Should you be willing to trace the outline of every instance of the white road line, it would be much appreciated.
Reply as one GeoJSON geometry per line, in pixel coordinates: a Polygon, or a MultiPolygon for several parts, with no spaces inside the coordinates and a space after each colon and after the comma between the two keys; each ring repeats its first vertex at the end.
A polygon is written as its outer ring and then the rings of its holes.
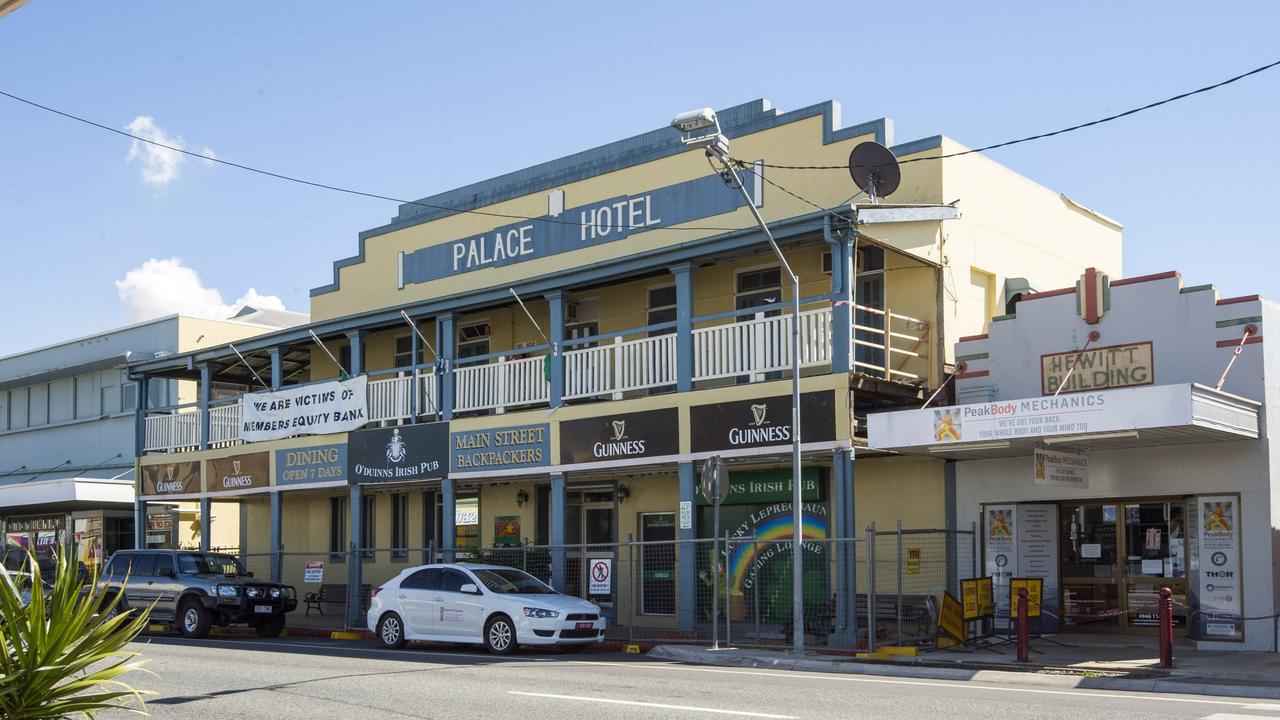
{"type": "Polygon", "coordinates": [[[517,691],[508,691],[508,694],[531,697],[610,704],[646,707],[664,709],[748,717],[767,718],[779,720],[797,720],[797,716],[784,715],[701,707],[603,698],[517,691]]]}
{"type": "MultiPolygon", "coordinates": [[[[1249,707],[1248,703],[1235,701],[1205,700],[1126,692],[1120,693],[1110,693],[1082,690],[1050,690],[1030,688],[1016,688],[992,684],[978,684],[992,681],[923,681],[860,676],[834,675],[801,671],[778,672],[734,670],[664,664],[636,663],[614,663],[599,661],[570,661],[575,664],[616,666],[632,669],[652,669],[685,672],[697,672],[797,679],[819,679],[844,682],[921,686],[953,689],[960,688],[973,690],[1105,698],[1127,700],[1136,700],[1232,706],[1238,708],[1249,707]]],[[[1259,720],[1258,716],[1253,716],[1253,720],[1259,720]]]]}
{"type": "Polygon", "coordinates": [[[1272,703],[1257,703],[1255,704],[1247,705],[1242,709],[1253,711],[1280,711],[1280,704],[1272,703]]]}
{"type": "Polygon", "coordinates": [[[1226,713],[1216,713],[1201,719],[1204,720],[1266,720],[1263,716],[1226,713]]]}

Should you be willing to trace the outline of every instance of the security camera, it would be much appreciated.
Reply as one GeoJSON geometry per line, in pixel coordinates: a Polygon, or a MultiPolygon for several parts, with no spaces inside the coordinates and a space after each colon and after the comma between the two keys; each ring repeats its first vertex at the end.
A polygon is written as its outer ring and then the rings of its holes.
{"type": "Polygon", "coordinates": [[[671,125],[682,133],[682,141],[688,148],[705,148],[720,155],[728,152],[728,140],[721,131],[716,114],[712,109],[708,107],[679,114],[671,121],[671,125]]]}

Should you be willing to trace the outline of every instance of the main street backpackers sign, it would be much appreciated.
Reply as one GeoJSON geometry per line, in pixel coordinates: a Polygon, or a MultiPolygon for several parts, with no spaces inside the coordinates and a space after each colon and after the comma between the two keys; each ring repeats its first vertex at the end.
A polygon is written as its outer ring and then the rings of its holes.
{"type": "Polygon", "coordinates": [[[251,443],[305,434],[324,434],[353,431],[365,425],[368,419],[366,386],[367,380],[363,375],[346,380],[323,382],[274,391],[244,395],[240,438],[251,443]]]}

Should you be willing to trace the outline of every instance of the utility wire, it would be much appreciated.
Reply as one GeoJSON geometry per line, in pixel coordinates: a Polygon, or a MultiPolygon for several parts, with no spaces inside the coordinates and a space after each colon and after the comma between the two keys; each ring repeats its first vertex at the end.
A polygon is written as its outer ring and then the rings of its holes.
{"type": "MultiPolygon", "coordinates": [[[[1106,123],[1225,86],[1246,78],[1280,66],[1280,59],[1219,82],[1112,115],[1053,131],[1038,134],[981,147],[947,154],[898,160],[898,164],[945,159],[983,152],[1059,135],[1106,123]]],[[[788,165],[767,163],[763,166],[775,169],[796,170],[850,170],[850,165],[788,165]]]]}
{"type": "MultiPolygon", "coordinates": [[[[583,227],[583,223],[569,220],[559,220],[546,216],[536,217],[472,209],[459,208],[399,198],[308,180],[194,152],[146,138],[67,112],[0,90],[0,95],[47,112],[134,140],[199,159],[282,180],[317,188],[363,197],[455,213],[463,213],[515,220],[534,221],[578,227],[583,227]]],[[[745,229],[740,227],[676,226],[666,226],[647,230],[724,231],[735,231],[745,229]]],[[[619,229],[632,229],[624,225],[594,226],[598,228],[619,229]]]]}

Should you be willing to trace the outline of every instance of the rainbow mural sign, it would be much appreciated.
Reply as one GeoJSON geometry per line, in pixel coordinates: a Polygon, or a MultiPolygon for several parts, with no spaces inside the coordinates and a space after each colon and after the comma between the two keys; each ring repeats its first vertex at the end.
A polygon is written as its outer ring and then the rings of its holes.
{"type": "MultiPolygon", "coordinates": [[[[789,554],[794,531],[794,523],[789,505],[786,511],[755,524],[756,543],[745,543],[735,546],[729,561],[730,590],[738,594],[750,590],[750,583],[754,582],[760,569],[782,551],[789,554]]],[[[822,505],[806,505],[803,510],[802,537],[806,540],[824,540],[829,537],[829,523],[822,505]]],[[[824,548],[820,545],[805,546],[809,552],[821,553],[824,548]]],[[[743,535],[750,537],[751,533],[749,529],[743,535]]]]}

